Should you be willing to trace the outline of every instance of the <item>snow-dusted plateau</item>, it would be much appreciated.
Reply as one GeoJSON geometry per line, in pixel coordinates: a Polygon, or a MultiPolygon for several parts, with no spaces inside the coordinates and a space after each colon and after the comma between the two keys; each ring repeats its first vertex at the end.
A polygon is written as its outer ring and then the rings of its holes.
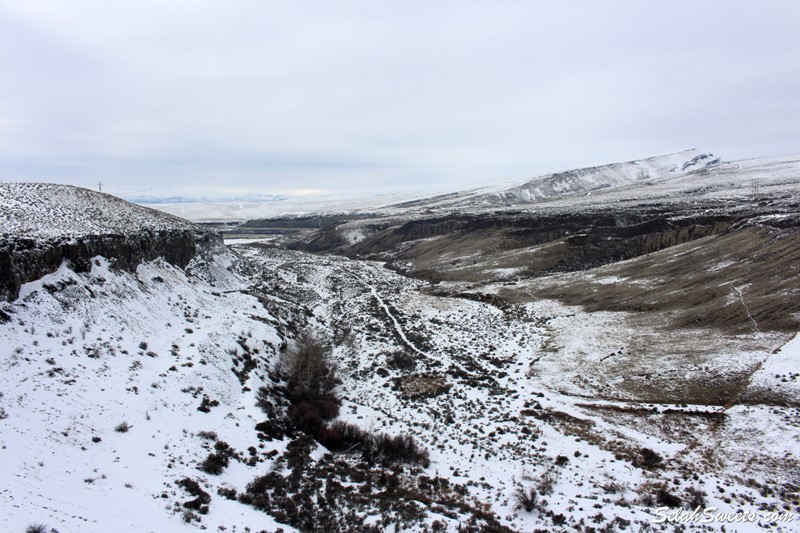
{"type": "MultiPolygon", "coordinates": [[[[662,157],[550,174],[507,187],[486,188],[380,205],[257,219],[225,225],[225,243],[216,229],[75,187],[39,184],[0,184],[0,531],[251,531],[800,531],[800,336],[800,157],[785,156],[730,163],[694,150],[662,157]]],[[[211,204],[201,220],[220,220],[211,204]]]]}

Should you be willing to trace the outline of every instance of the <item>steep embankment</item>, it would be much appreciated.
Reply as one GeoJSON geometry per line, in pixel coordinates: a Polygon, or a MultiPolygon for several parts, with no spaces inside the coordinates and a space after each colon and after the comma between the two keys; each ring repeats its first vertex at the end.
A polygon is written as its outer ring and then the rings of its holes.
{"type": "Polygon", "coordinates": [[[23,531],[32,524],[44,524],[61,532],[156,531],[193,531],[201,525],[213,531],[243,525],[273,531],[279,526],[270,517],[216,494],[221,486],[242,489],[245,482],[263,471],[273,449],[283,450],[283,442],[249,452],[247,448],[259,445],[255,423],[264,417],[256,405],[256,391],[270,380],[283,339],[281,321],[260,306],[257,299],[242,292],[247,286],[247,281],[229,270],[234,257],[221,253],[208,262],[192,261],[194,276],[161,260],[141,263],[132,273],[112,267],[103,257],[92,259],[92,272],[76,273],[65,265],[41,279],[24,285],[17,301],[0,304],[5,321],[0,321],[0,373],[4,377],[0,386],[0,509],[0,531],[23,531]]]}
{"type": "MultiPolygon", "coordinates": [[[[256,390],[273,382],[278,355],[294,319],[288,305],[281,305],[281,319],[265,308],[269,295],[250,296],[248,279],[239,274],[238,259],[222,246],[219,236],[180,219],[127,203],[114,197],[72,187],[36,184],[13,184],[0,187],[3,241],[1,271],[5,301],[0,301],[0,469],[0,531],[21,531],[38,524],[61,531],[189,531],[201,526],[220,530],[245,524],[273,530],[280,525],[262,513],[216,494],[221,487],[242,487],[246,480],[256,476],[277,452],[260,444],[254,424],[263,416],[256,404],[256,390]]],[[[276,442],[274,448],[283,451],[284,443],[276,442]]]]}
{"type": "Polygon", "coordinates": [[[140,263],[161,257],[171,264],[183,268],[199,253],[209,252],[223,245],[219,236],[187,221],[153,210],[131,204],[113,196],[66,185],[29,183],[0,184],[0,294],[0,299],[12,300],[18,296],[21,285],[56,271],[65,259],[75,271],[90,271],[90,259],[96,255],[110,259],[115,267],[131,271],[140,263]]]}
{"type": "MultiPolygon", "coordinates": [[[[335,375],[326,370],[326,393],[298,380],[309,346],[318,346],[315,368],[324,367],[328,341],[344,343],[347,336],[336,339],[319,307],[306,299],[299,280],[277,278],[270,265],[252,262],[249,267],[227,249],[214,247],[217,237],[200,233],[211,245],[194,247],[185,267],[149,257],[170,246],[170,237],[198,231],[180,219],[148,217],[152,212],[86,191],[66,189],[73,197],[101,204],[93,218],[75,215],[58,193],[65,189],[49,186],[22,186],[26,204],[9,195],[6,205],[15,205],[14,232],[4,236],[12,242],[23,234],[46,238],[56,260],[63,259],[56,270],[22,284],[16,299],[0,302],[0,352],[0,509],[0,530],[119,531],[186,531],[191,530],[302,531],[426,531],[441,529],[436,520],[470,525],[469,530],[507,531],[482,502],[473,501],[467,488],[433,474],[439,469],[429,465],[428,452],[410,436],[334,420],[343,402],[334,395],[335,375]],[[59,256],[61,242],[101,242],[106,232],[119,233],[123,247],[130,238],[138,247],[146,234],[153,242],[145,253],[119,256],[114,248],[107,248],[108,256],[87,256],[99,248],[82,248],[78,269],[75,257],[59,256]],[[302,341],[315,330],[324,333],[320,342],[302,341]],[[58,223],[43,224],[47,216],[64,224],[59,235],[58,223]]],[[[12,261],[26,260],[10,253],[12,261]]]]}

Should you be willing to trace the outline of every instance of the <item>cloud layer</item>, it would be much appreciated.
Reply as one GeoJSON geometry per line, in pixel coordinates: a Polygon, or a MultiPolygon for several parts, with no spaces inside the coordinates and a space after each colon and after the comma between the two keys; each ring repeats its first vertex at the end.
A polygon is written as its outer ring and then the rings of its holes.
{"type": "Polygon", "coordinates": [[[732,159],[799,151],[796,132],[800,119],[800,38],[796,29],[800,8],[796,2],[682,1],[659,3],[629,1],[499,2],[246,1],[100,2],[81,0],[66,2],[30,0],[0,7],[0,180],[63,181],[87,186],[103,180],[106,189],[215,188],[281,193],[295,189],[371,191],[447,188],[540,173],[556,167],[571,167],[630,159],[696,147],[732,159]]]}

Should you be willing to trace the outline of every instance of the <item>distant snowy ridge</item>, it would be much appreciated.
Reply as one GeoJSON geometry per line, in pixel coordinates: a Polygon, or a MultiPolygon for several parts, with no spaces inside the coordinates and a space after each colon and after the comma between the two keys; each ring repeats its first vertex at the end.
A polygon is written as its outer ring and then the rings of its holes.
{"type": "Polygon", "coordinates": [[[696,150],[689,150],[679,153],[626,162],[572,170],[534,179],[519,187],[511,189],[506,193],[506,197],[525,201],[556,196],[590,192],[597,189],[627,185],[635,182],[676,175],[689,171],[698,170],[720,162],[719,158],[707,153],[700,153],[696,150]]]}
{"type": "Polygon", "coordinates": [[[270,194],[247,194],[245,195],[219,196],[184,196],[180,195],[174,196],[138,195],[131,196],[125,195],[121,197],[127,201],[142,205],[180,204],[210,202],[243,202],[247,203],[254,202],[262,203],[277,202],[281,202],[287,200],[289,196],[270,194]]]}
{"type": "Polygon", "coordinates": [[[562,197],[587,195],[596,190],[622,187],[644,181],[666,178],[676,178],[685,174],[709,168],[721,162],[719,158],[711,154],[692,149],[677,153],[631,161],[563,171],[533,178],[518,186],[497,190],[484,188],[457,194],[451,194],[411,203],[415,207],[425,206],[436,207],[497,207],[532,203],[540,200],[562,197]]]}

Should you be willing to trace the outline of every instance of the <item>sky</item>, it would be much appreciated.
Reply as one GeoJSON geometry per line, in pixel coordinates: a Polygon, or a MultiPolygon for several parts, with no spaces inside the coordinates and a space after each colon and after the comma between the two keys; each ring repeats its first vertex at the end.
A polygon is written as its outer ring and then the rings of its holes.
{"type": "Polygon", "coordinates": [[[139,0],[0,0],[0,181],[43,181],[74,184],[123,194],[276,194],[292,196],[337,193],[454,190],[502,180],[522,180],[554,170],[629,160],[696,148],[730,160],[800,152],[800,1],[656,1],[389,1],[139,0]]]}

